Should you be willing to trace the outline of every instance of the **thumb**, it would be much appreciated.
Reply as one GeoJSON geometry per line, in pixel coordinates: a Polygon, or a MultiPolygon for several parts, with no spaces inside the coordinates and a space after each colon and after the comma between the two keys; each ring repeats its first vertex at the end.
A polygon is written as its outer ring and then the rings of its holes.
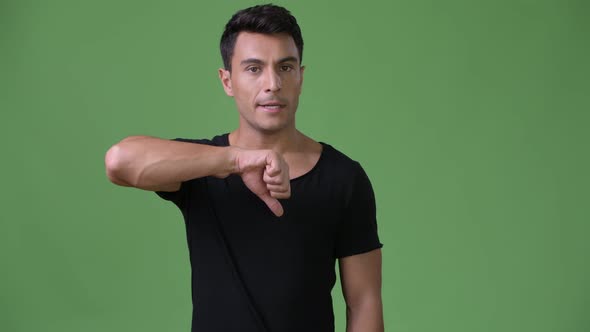
{"type": "Polygon", "coordinates": [[[259,196],[263,201],[269,208],[277,217],[281,217],[283,215],[284,211],[282,206],[280,202],[275,198],[274,198],[268,194],[264,194],[259,196]]]}

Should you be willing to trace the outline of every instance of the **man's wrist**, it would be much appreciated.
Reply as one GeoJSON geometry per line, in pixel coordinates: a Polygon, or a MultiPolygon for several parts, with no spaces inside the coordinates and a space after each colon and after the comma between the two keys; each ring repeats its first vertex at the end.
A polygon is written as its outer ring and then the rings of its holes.
{"type": "Polygon", "coordinates": [[[236,147],[235,147],[230,146],[225,149],[226,151],[226,160],[228,161],[227,166],[228,164],[227,171],[227,172],[231,174],[240,173],[239,157],[241,149],[236,147]]]}

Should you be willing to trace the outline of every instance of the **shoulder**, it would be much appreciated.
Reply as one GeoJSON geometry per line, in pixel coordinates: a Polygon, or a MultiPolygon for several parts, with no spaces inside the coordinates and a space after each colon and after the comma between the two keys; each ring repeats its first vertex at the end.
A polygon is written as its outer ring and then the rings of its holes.
{"type": "Polygon", "coordinates": [[[321,142],[324,148],[322,155],[320,176],[324,179],[322,183],[329,184],[330,189],[338,192],[340,196],[347,205],[355,196],[359,195],[368,197],[372,195],[372,185],[365,171],[359,162],[332,145],[321,142]]]}
{"type": "Polygon", "coordinates": [[[329,144],[324,142],[319,142],[323,145],[322,157],[325,167],[329,169],[337,175],[348,177],[355,177],[360,173],[364,173],[361,164],[340,150],[329,144]]]}

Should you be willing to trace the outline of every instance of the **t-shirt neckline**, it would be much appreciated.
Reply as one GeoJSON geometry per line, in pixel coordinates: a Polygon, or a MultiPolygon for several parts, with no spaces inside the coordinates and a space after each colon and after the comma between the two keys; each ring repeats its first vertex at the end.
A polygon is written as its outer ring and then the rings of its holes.
{"type": "MultiPolygon", "coordinates": [[[[317,142],[322,145],[322,149],[320,153],[320,155],[317,161],[313,167],[310,170],[303,174],[290,180],[291,182],[300,180],[301,179],[306,177],[310,174],[314,173],[316,170],[320,165],[325,157],[325,154],[327,149],[329,145],[321,141],[317,142]]],[[[225,133],[220,136],[222,136],[222,140],[223,146],[230,146],[229,141],[229,133],[225,133]]]]}

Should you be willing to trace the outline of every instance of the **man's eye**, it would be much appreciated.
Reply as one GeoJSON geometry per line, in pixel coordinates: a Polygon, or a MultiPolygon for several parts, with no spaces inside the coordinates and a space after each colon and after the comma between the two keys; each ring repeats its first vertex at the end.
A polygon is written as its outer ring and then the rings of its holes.
{"type": "Polygon", "coordinates": [[[282,67],[281,65],[281,70],[283,71],[287,71],[287,72],[292,70],[293,68],[291,66],[287,65],[283,65],[282,67]]]}
{"type": "Polygon", "coordinates": [[[257,67],[251,67],[247,68],[247,71],[249,71],[253,73],[257,73],[260,69],[257,67]]]}

